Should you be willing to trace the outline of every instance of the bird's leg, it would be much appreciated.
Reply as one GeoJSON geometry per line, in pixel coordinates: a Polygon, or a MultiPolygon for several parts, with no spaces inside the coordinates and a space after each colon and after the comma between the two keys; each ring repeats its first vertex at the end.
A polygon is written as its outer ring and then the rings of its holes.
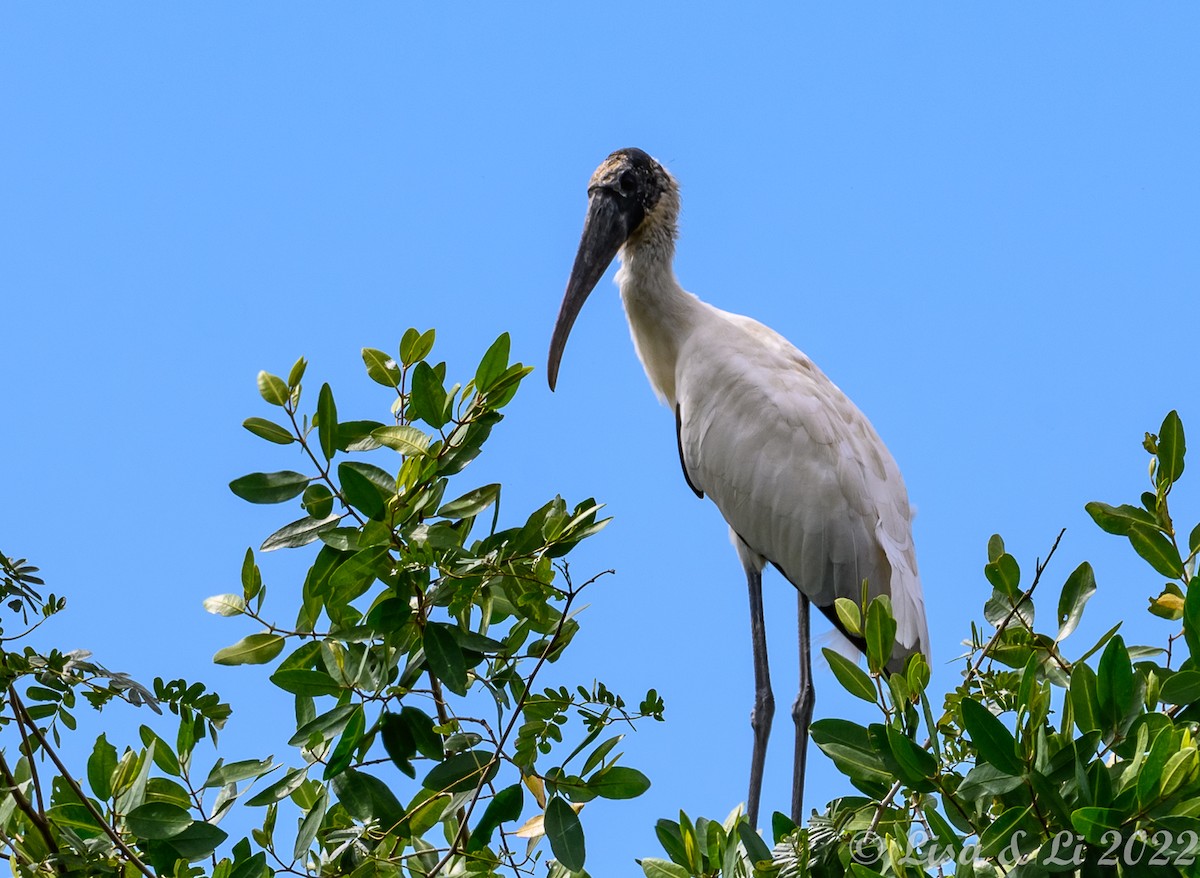
{"type": "Polygon", "coordinates": [[[798,590],[798,602],[800,668],[798,695],[791,709],[796,728],[791,817],[798,826],[801,822],[809,729],[815,700],[815,692],[812,680],[809,615],[810,602],[803,592],[798,590]]]}
{"type": "Polygon", "coordinates": [[[748,815],[751,826],[756,828],[767,744],[774,711],[774,700],[770,683],[762,599],[761,571],[747,565],[751,618],[751,628],[755,685],[755,697],[751,718],[754,741],[752,755],[748,801],[748,815]]]}

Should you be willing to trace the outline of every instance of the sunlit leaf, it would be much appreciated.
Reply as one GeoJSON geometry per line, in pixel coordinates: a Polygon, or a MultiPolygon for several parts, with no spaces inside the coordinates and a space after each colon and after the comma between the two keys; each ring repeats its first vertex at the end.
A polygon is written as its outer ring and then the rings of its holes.
{"type": "Polygon", "coordinates": [[[281,652],[285,642],[284,638],[277,634],[264,632],[249,635],[232,645],[219,650],[213,657],[214,663],[225,665],[262,664],[271,661],[281,652]]]}
{"type": "Polygon", "coordinates": [[[244,610],[246,605],[243,596],[235,594],[223,594],[209,597],[203,601],[204,609],[210,613],[222,616],[233,616],[241,614],[244,610]]]}
{"type": "Polygon", "coordinates": [[[376,349],[364,347],[361,353],[368,375],[372,380],[381,385],[395,388],[399,386],[400,380],[400,369],[395,360],[385,353],[376,349]]]}
{"type": "Polygon", "coordinates": [[[871,678],[855,663],[830,648],[823,648],[822,652],[828,663],[834,675],[844,688],[852,694],[871,703],[875,703],[877,699],[877,692],[871,678]]]}
{"type": "Polygon", "coordinates": [[[341,519],[339,515],[333,514],[324,519],[314,519],[307,516],[282,527],[267,538],[260,547],[260,551],[272,551],[282,548],[293,548],[306,545],[319,539],[321,533],[336,526],[341,519]]]}
{"type": "Polygon", "coordinates": [[[287,384],[279,377],[264,371],[259,371],[257,381],[259,392],[263,399],[271,405],[282,406],[286,404],[290,396],[287,384]]]}
{"type": "Polygon", "coordinates": [[[1062,641],[1074,631],[1082,615],[1085,605],[1096,591],[1096,583],[1091,565],[1087,562],[1083,562],[1069,576],[1060,594],[1058,605],[1058,620],[1059,630],[1055,641],[1062,641]]]}
{"type": "Polygon", "coordinates": [[[257,436],[275,444],[286,445],[297,440],[288,429],[269,420],[257,417],[251,417],[244,420],[243,427],[257,436]]]}
{"type": "Polygon", "coordinates": [[[271,473],[253,473],[234,480],[229,483],[230,490],[239,497],[252,503],[261,504],[272,504],[284,502],[302,493],[311,479],[301,473],[290,471],[282,471],[271,473]]]}
{"type": "Polygon", "coordinates": [[[1138,525],[1143,525],[1153,528],[1157,526],[1155,518],[1144,509],[1129,505],[1123,505],[1115,507],[1102,503],[1093,501],[1086,504],[1085,509],[1102,529],[1109,533],[1116,535],[1127,535],[1132,527],[1138,525]]]}
{"type": "Polygon", "coordinates": [[[485,353],[477,369],[474,380],[477,390],[485,394],[494,382],[504,373],[508,366],[510,343],[509,333],[505,332],[500,335],[485,353]]]}
{"type": "Polygon", "coordinates": [[[1159,463],[1155,476],[1160,485],[1169,485],[1178,480],[1184,469],[1186,446],[1182,423],[1176,411],[1172,410],[1165,418],[1159,431],[1157,455],[1159,463]]]}
{"type": "Polygon", "coordinates": [[[1182,577],[1183,568],[1179,553],[1166,536],[1158,529],[1140,525],[1135,525],[1130,527],[1127,535],[1135,550],[1144,559],[1161,575],[1175,579],[1182,577]]]}
{"type": "Polygon", "coordinates": [[[378,427],[372,430],[370,435],[379,444],[397,451],[408,456],[419,456],[424,455],[433,439],[426,433],[418,428],[405,425],[389,425],[378,427]]]}

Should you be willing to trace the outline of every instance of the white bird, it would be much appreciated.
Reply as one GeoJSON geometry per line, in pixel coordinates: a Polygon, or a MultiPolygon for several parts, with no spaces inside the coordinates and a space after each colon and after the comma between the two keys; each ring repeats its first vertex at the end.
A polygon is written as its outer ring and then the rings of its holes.
{"type": "Polygon", "coordinates": [[[552,337],[548,367],[550,389],[554,390],[564,346],[582,305],[618,251],[623,265],[616,276],[637,352],[657,396],[674,411],[679,455],[687,483],[698,496],[709,496],[725,518],[748,580],[756,695],[750,719],[754,737],[747,814],[756,826],[764,760],[774,705],[769,678],[761,592],[761,570],[769,562],[799,591],[800,690],[792,709],[796,732],[792,804],[792,820],[800,823],[808,732],[814,700],[809,641],[810,600],[846,635],[833,608],[838,596],[861,602],[864,579],[870,596],[890,595],[897,626],[893,669],[918,650],[928,656],[928,633],[911,532],[912,512],[898,467],[867,418],[802,352],[773,330],[749,318],[719,310],[684,290],[674,276],[673,261],[680,203],[678,184],[662,165],[638,148],[615,151],[598,168],[589,182],[589,208],[576,258],[552,337]]]}

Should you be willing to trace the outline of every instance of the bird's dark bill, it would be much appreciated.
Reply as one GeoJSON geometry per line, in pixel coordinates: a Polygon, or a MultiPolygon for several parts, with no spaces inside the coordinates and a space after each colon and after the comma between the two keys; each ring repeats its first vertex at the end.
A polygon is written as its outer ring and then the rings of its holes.
{"type": "Polygon", "coordinates": [[[552,337],[548,365],[548,378],[551,389],[555,389],[560,362],[566,342],[577,316],[590,293],[595,287],[631,231],[627,212],[622,210],[619,199],[607,190],[600,189],[592,193],[582,236],[552,337]]]}

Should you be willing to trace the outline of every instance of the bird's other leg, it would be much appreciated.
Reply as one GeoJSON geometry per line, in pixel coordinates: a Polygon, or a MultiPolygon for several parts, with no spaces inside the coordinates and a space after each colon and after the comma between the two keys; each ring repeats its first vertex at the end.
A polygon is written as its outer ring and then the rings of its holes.
{"type": "Polygon", "coordinates": [[[767,744],[774,711],[774,700],[770,683],[763,611],[761,571],[747,565],[746,569],[749,589],[755,694],[754,704],[751,714],[751,723],[754,739],[753,744],[748,801],[748,815],[751,826],[756,828],[767,744]]]}
{"type": "Polygon", "coordinates": [[[810,600],[798,590],[799,643],[800,663],[798,694],[791,710],[796,729],[791,816],[796,825],[801,823],[809,730],[815,699],[815,691],[812,680],[809,615],[810,600]]]}

